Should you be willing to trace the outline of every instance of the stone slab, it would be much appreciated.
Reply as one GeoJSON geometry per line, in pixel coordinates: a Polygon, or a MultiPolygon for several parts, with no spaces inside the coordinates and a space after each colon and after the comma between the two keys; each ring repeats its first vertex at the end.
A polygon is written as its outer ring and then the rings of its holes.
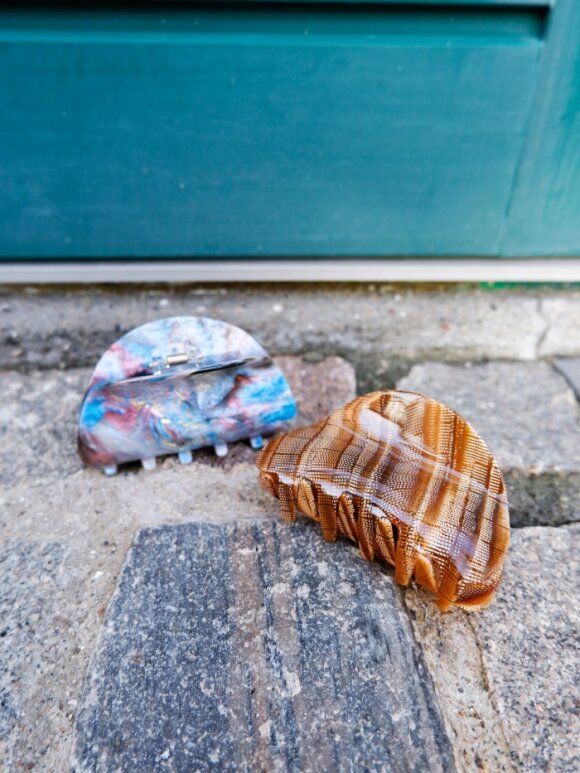
{"type": "MultiPolygon", "coordinates": [[[[432,291],[403,290],[384,285],[250,286],[237,285],[218,287],[169,287],[162,289],[121,288],[115,289],[90,288],[63,290],[29,288],[24,291],[4,290],[0,295],[0,367],[11,368],[92,366],[99,355],[121,335],[136,326],[164,316],[181,315],[212,316],[241,326],[260,340],[273,355],[282,354],[329,356],[339,355],[357,364],[364,390],[391,386],[392,374],[411,363],[427,359],[447,361],[498,359],[534,360],[541,340],[547,341],[548,324],[540,311],[540,293],[484,292],[474,290],[432,291]]],[[[549,350],[556,354],[565,343],[566,354],[580,354],[578,336],[568,336],[558,344],[555,336],[549,350]]],[[[573,315],[578,296],[563,292],[556,297],[562,314],[573,315]]],[[[552,314],[550,324],[556,325],[559,317],[552,314]]]]}
{"type": "Polygon", "coordinates": [[[504,580],[496,598],[485,611],[470,614],[458,609],[441,616],[424,591],[413,588],[405,593],[406,603],[413,616],[416,636],[421,642],[454,747],[459,767],[466,771],[572,771],[580,768],[580,720],[577,709],[580,692],[578,669],[580,618],[578,599],[579,574],[577,557],[580,546],[580,527],[574,526],[527,528],[513,532],[504,580]]]}
{"type": "Polygon", "coordinates": [[[535,526],[559,526],[580,520],[580,473],[548,472],[536,474],[523,471],[510,470],[505,473],[505,479],[509,499],[510,523],[512,527],[535,526]]]}
{"type": "Polygon", "coordinates": [[[274,359],[286,376],[297,400],[298,411],[297,424],[305,425],[317,422],[355,397],[357,392],[356,375],[352,365],[340,357],[328,357],[316,362],[306,362],[301,358],[293,356],[279,356],[274,359]]]}
{"type": "Polygon", "coordinates": [[[103,631],[89,669],[77,719],[74,771],[209,770],[229,771],[410,770],[453,770],[453,756],[430,680],[397,587],[389,574],[361,559],[348,543],[325,544],[315,524],[302,521],[293,524],[256,522],[223,527],[193,524],[142,530],[137,537],[105,619],[103,631]]]}
{"type": "Polygon", "coordinates": [[[578,400],[580,400],[580,358],[559,358],[554,361],[554,366],[564,377],[574,391],[578,400]]]}

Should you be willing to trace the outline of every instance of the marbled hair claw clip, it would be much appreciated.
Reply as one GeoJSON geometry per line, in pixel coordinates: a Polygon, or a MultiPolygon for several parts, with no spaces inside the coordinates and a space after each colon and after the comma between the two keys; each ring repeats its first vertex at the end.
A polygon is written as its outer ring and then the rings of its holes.
{"type": "Polygon", "coordinates": [[[149,323],[130,331],[110,347],[100,359],[92,375],[81,409],[78,436],[79,453],[85,463],[101,468],[107,475],[114,475],[119,464],[140,460],[146,470],[154,468],[158,456],[177,454],[183,464],[192,462],[192,450],[213,445],[217,455],[226,456],[229,443],[247,438],[256,450],[263,446],[262,436],[271,434],[284,427],[296,414],[296,405],[287,381],[263,348],[246,332],[230,324],[209,318],[173,317],[149,323]]]}

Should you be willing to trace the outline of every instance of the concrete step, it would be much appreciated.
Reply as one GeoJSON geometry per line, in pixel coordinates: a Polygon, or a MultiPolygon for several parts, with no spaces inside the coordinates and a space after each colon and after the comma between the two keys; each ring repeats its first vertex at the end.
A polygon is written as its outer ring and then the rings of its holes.
{"type": "MultiPolygon", "coordinates": [[[[116,770],[104,756],[112,720],[130,705],[127,693],[111,698],[112,671],[136,677],[144,667],[157,688],[150,694],[156,711],[188,712],[179,673],[198,707],[212,704],[211,690],[248,698],[248,679],[265,675],[257,689],[261,704],[221,716],[222,739],[235,739],[251,760],[261,753],[281,767],[342,750],[333,769],[351,770],[350,760],[368,760],[367,769],[425,769],[426,754],[433,769],[570,770],[576,732],[570,685],[578,618],[573,604],[578,530],[572,526],[526,528],[531,524],[563,524],[579,519],[578,407],[568,380],[535,356],[577,356],[579,295],[389,294],[378,288],[373,291],[220,293],[61,294],[11,296],[4,300],[1,388],[0,515],[0,758],[8,771],[34,768],[59,772],[70,767],[74,721],[81,700],[75,760],[78,769],[116,770]],[[391,569],[365,564],[349,544],[325,546],[316,525],[279,523],[277,503],[257,487],[253,450],[237,443],[225,461],[201,451],[189,468],[168,457],[151,475],[130,467],[111,480],[81,465],[75,453],[76,417],[90,369],[60,370],[64,364],[90,364],[123,330],[147,319],[174,313],[208,313],[264,332],[263,340],[276,351],[304,352],[305,358],[279,358],[297,396],[304,422],[315,421],[355,395],[353,364],[323,354],[344,349],[364,379],[358,387],[386,386],[424,355],[451,362],[417,365],[400,384],[437,396],[466,415],[494,449],[506,471],[515,529],[504,583],[493,606],[481,614],[439,613],[427,594],[393,587],[391,569]],[[131,616],[129,572],[138,550],[122,566],[135,535],[149,559],[138,565],[151,590],[141,609],[151,611],[164,598],[165,637],[147,611],[135,624],[138,631],[152,631],[151,652],[164,652],[170,660],[133,661],[129,629],[117,642],[110,621],[121,607],[131,616]],[[222,604],[233,587],[247,590],[247,619],[225,609],[224,627],[203,629],[188,620],[201,605],[222,604]],[[211,680],[196,683],[190,636],[197,630],[195,641],[228,644],[229,668],[222,674],[205,658],[211,680]],[[227,554],[221,562],[197,553],[211,538],[227,554]],[[178,573],[183,562],[191,573],[206,567],[204,583],[192,583],[178,573]],[[182,563],[171,549],[181,528],[188,555],[182,563]],[[516,361],[481,363],[486,357],[510,357],[516,361]],[[82,681],[98,639],[86,686],[82,681]],[[255,534],[264,534],[257,552],[255,534]]],[[[134,753],[136,720],[155,726],[150,713],[118,728],[129,740],[109,753],[134,753]]],[[[211,728],[199,748],[212,755],[211,728]]],[[[170,769],[172,747],[155,769],[170,769]]],[[[161,728],[174,738],[171,722],[161,728]]],[[[199,763],[218,767],[209,756],[199,763]]],[[[184,738],[196,733],[183,725],[184,738]]]]}
{"type": "Polygon", "coordinates": [[[476,290],[436,291],[398,290],[386,285],[344,285],[307,287],[295,286],[237,286],[229,287],[178,287],[152,290],[87,288],[65,291],[31,288],[18,293],[7,291],[0,295],[0,368],[66,368],[92,366],[105,349],[129,329],[162,316],[195,315],[215,317],[243,327],[258,338],[272,354],[307,354],[314,357],[341,355],[356,365],[361,391],[388,387],[413,364],[427,360],[458,362],[497,359],[532,360],[537,358],[580,356],[580,292],[519,291],[485,292],[476,290]]]}

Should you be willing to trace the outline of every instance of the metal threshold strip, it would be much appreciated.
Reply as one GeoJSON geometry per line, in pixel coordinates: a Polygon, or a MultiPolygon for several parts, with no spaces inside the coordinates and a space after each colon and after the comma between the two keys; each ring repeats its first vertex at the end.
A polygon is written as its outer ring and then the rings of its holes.
{"type": "Polygon", "coordinates": [[[537,282],[580,283],[580,259],[535,259],[452,259],[298,260],[269,260],[143,261],[122,261],[4,262],[0,264],[0,284],[75,284],[106,283],[285,282],[537,282]]]}

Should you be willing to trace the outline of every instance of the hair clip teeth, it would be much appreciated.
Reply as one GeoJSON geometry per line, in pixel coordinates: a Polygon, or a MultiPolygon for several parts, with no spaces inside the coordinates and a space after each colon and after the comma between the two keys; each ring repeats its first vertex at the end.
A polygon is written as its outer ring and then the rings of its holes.
{"type": "Polygon", "coordinates": [[[192,463],[193,456],[192,455],[192,451],[189,449],[185,449],[180,451],[179,451],[178,455],[179,461],[182,465],[186,465],[192,463]]]}

